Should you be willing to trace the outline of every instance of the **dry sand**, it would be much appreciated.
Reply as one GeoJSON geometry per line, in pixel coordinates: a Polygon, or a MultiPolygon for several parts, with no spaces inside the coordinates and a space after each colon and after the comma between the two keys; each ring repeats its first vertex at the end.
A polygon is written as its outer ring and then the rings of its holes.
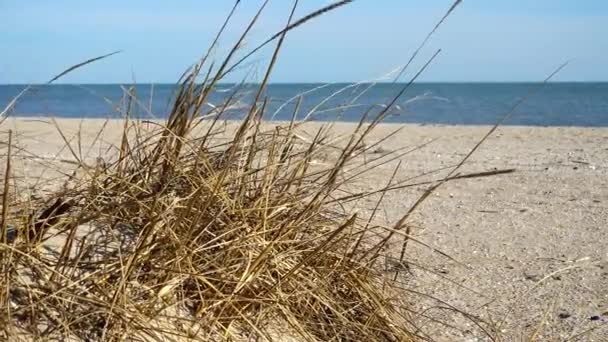
{"type": "MultiPolygon", "coordinates": [[[[430,246],[448,254],[450,258],[411,242],[405,255],[410,262],[401,279],[406,287],[425,295],[412,293],[411,302],[425,313],[415,319],[436,340],[474,341],[487,339],[474,321],[478,319],[492,323],[500,337],[507,341],[529,339],[536,334],[536,340],[608,341],[608,146],[608,128],[580,128],[502,127],[486,142],[462,169],[462,173],[514,168],[514,173],[483,178],[450,181],[440,188],[411,219],[416,237],[430,246]],[[434,323],[435,318],[450,325],[434,323]],[[457,310],[472,315],[467,318],[457,310]]],[[[481,126],[433,126],[384,124],[379,127],[366,142],[370,145],[398,127],[403,129],[367,156],[370,160],[383,153],[405,147],[412,147],[437,139],[430,144],[403,157],[397,181],[456,164],[490,128],[481,126]]],[[[36,155],[49,159],[48,163],[70,169],[70,164],[57,159],[74,160],[65,147],[63,140],[48,119],[9,119],[0,126],[2,137],[10,127],[14,130],[17,143],[36,155]]],[[[380,221],[387,224],[396,222],[424,190],[425,185],[387,193],[380,221]]],[[[82,125],[82,153],[85,154],[103,121],[61,119],[57,121],[78,154],[77,132],[82,125]]],[[[396,160],[366,174],[352,186],[352,190],[369,190],[386,185],[396,165],[396,160]]],[[[15,163],[16,171],[27,169],[29,176],[52,178],[57,175],[40,167],[40,158],[15,163]]],[[[110,122],[102,139],[115,143],[120,136],[121,122],[110,122]]],[[[340,123],[334,129],[337,134],[350,132],[354,125],[340,123]]],[[[369,212],[374,203],[372,198],[358,204],[358,210],[369,212]]],[[[439,178],[447,172],[441,171],[421,179],[439,178]]],[[[104,150],[97,144],[89,151],[94,155],[104,150]]],[[[312,132],[320,124],[312,122],[307,128],[312,132]]],[[[401,246],[394,246],[396,255],[401,246]]]]}

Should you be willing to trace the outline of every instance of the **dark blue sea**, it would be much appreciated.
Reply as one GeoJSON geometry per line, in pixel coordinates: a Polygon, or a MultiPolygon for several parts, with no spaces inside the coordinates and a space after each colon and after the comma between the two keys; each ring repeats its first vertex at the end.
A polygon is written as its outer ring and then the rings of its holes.
{"type": "MultiPolygon", "coordinates": [[[[541,87],[534,83],[419,83],[414,85],[398,100],[385,121],[390,122],[439,124],[494,124],[524,98],[526,100],[515,109],[507,124],[542,126],[608,126],[608,83],[548,83],[541,87]]],[[[307,116],[312,120],[359,121],[366,111],[371,116],[380,111],[402,88],[404,84],[361,84],[357,85],[339,84],[271,84],[264,95],[267,101],[264,117],[270,120],[288,120],[293,115],[297,99],[301,97],[297,118],[301,119],[307,116]]],[[[35,86],[17,102],[9,115],[16,116],[48,116],[78,118],[94,118],[123,117],[126,107],[125,90],[132,86],[128,84],[116,85],[45,85],[35,86]]],[[[131,103],[131,116],[143,118],[164,118],[170,110],[176,87],[168,84],[139,84],[133,87],[137,100],[131,103]]],[[[221,105],[232,95],[231,109],[227,118],[239,118],[254,98],[255,86],[222,84],[209,97],[205,110],[221,105]]],[[[21,85],[0,85],[0,105],[2,109],[26,86],[21,85]]]]}

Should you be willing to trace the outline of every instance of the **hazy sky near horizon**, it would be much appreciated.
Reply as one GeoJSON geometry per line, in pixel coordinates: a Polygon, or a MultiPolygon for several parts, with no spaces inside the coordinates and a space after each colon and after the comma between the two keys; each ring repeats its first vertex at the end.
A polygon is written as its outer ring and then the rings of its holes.
{"type": "MultiPolygon", "coordinates": [[[[119,1],[35,0],[0,0],[0,83],[42,83],[69,66],[95,56],[121,49],[121,54],[85,67],[63,78],[61,83],[116,83],[137,82],[173,83],[183,71],[204,53],[234,2],[230,0],[213,1],[191,0],[172,1],[148,0],[119,1]]],[[[412,75],[439,47],[443,51],[419,81],[539,81],[567,59],[572,61],[555,79],[561,81],[608,81],[608,0],[573,0],[464,0],[422,51],[404,79],[412,75]]],[[[312,21],[289,34],[270,82],[345,82],[377,79],[407,61],[417,46],[450,6],[454,0],[359,0],[312,21]]],[[[284,26],[292,1],[273,0],[246,41],[243,51],[247,51],[284,26]]],[[[215,54],[217,60],[226,52],[260,4],[261,0],[242,0],[238,11],[215,54]]],[[[239,81],[249,74],[252,80],[259,80],[272,49],[264,49],[244,68],[230,77],[227,81],[239,81]]],[[[332,1],[326,0],[300,0],[297,18],[332,1]]]]}

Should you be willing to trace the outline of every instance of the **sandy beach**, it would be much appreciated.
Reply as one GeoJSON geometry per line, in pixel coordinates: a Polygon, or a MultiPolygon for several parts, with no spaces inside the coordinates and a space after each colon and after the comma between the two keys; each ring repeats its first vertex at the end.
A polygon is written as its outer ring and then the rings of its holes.
{"type": "MultiPolygon", "coordinates": [[[[411,243],[407,251],[408,268],[404,277],[405,287],[411,290],[411,302],[422,315],[415,317],[419,326],[435,340],[486,340],[475,320],[490,321],[506,342],[523,339],[602,341],[608,336],[608,230],[608,128],[525,127],[508,126],[499,128],[458,172],[463,174],[515,168],[512,173],[488,177],[452,180],[440,187],[412,218],[413,234],[431,248],[411,243]]],[[[490,128],[485,126],[451,126],[382,124],[374,131],[366,143],[373,144],[395,130],[401,130],[366,155],[372,166],[375,156],[401,149],[412,151],[363,175],[352,185],[352,191],[380,188],[386,185],[400,160],[402,164],[396,175],[395,182],[426,174],[407,183],[442,178],[457,164],[490,128]]],[[[41,175],[52,182],[63,176],[42,166],[70,170],[74,158],[58,131],[48,118],[33,119],[7,119],[0,128],[2,137],[12,128],[16,144],[24,149],[15,152],[26,157],[15,161],[15,175],[29,177],[23,181],[30,184],[41,175]]],[[[56,119],[76,155],[85,155],[87,160],[106,152],[105,145],[119,141],[122,121],[107,122],[105,133],[95,139],[104,120],[56,119]]],[[[388,225],[398,220],[428,186],[419,185],[387,193],[379,220],[388,225]]],[[[369,213],[374,205],[374,197],[360,202],[354,210],[369,213]]],[[[346,134],[354,128],[354,124],[340,123],[333,128],[337,135],[346,134]]],[[[303,131],[312,133],[321,123],[309,123],[303,131]]]]}

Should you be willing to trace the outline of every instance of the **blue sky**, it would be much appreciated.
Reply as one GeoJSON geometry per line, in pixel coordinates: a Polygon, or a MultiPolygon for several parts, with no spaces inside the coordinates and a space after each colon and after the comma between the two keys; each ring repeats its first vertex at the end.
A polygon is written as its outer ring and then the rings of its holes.
{"type": "MultiPolygon", "coordinates": [[[[125,50],[120,54],[81,69],[63,79],[62,83],[174,82],[184,70],[204,52],[232,5],[232,0],[192,0],[170,1],[162,0],[98,1],[56,0],[0,0],[0,83],[40,83],[69,66],[91,57],[116,50],[125,50]]],[[[563,61],[571,60],[570,65],[555,78],[561,81],[608,81],[608,0],[465,0],[422,51],[409,76],[439,47],[443,52],[420,81],[540,81],[563,61]]],[[[452,0],[359,0],[311,22],[289,34],[271,82],[325,82],[358,81],[378,78],[407,60],[418,44],[451,4],[452,0]]],[[[292,3],[287,0],[273,0],[246,42],[245,48],[251,48],[283,26],[292,3]]],[[[216,53],[218,59],[228,48],[261,0],[241,0],[242,5],[216,53]]],[[[238,81],[248,74],[258,80],[271,52],[267,49],[254,56],[248,67],[231,76],[227,81],[238,81]]],[[[331,2],[327,0],[300,0],[299,16],[331,2]]]]}

